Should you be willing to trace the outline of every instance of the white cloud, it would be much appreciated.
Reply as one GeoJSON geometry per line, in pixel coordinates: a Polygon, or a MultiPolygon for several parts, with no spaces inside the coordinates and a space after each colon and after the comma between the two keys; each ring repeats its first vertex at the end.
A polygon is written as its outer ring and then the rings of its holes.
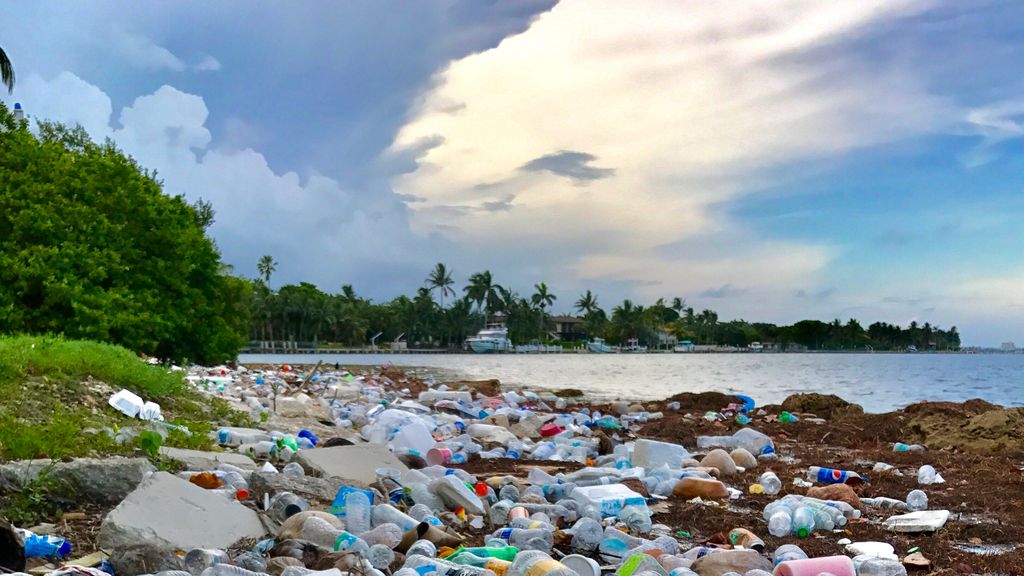
{"type": "Polygon", "coordinates": [[[166,48],[157,44],[146,36],[116,29],[111,36],[111,49],[115,51],[130,64],[140,69],[182,71],[186,69],[185,63],[166,48]]]}
{"type": "Polygon", "coordinates": [[[1021,120],[1024,116],[1024,100],[1008,100],[973,109],[967,113],[966,120],[972,132],[982,138],[981,142],[961,158],[966,167],[974,168],[985,164],[996,158],[998,146],[1004,142],[1024,137],[1024,125],[1021,120]]]}
{"type": "Polygon", "coordinates": [[[37,119],[59,121],[72,126],[76,124],[81,125],[95,140],[101,140],[110,135],[111,131],[109,124],[112,111],[111,99],[102,90],[71,73],[64,71],[51,80],[46,80],[34,73],[18,83],[18,98],[29,116],[37,119]]]}
{"type": "Polygon", "coordinates": [[[212,56],[206,55],[199,63],[195,65],[194,70],[202,72],[219,71],[222,66],[219,60],[212,56]]]}
{"type": "Polygon", "coordinates": [[[668,1],[645,3],[643,10],[631,3],[566,0],[538,18],[525,33],[505,39],[497,48],[454,62],[438,76],[394,141],[392,152],[410,151],[432,142],[419,156],[418,169],[393,181],[396,191],[421,200],[410,204],[413,227],[420,233],[437,233],[484,251],[515,250],[528,255],[555,250],[562,259],[544,253],[548,276],[571,270],[576,280],[619,277],[645,281],[640,293],[695,293],[727,284],[760,296],[789,294],[815,285],[834,250],[814,243],[770,242],[741,231],[723,206],[748,190],[763,171],[853,150],[944,129],[958,121],[952,107],[917,84],[914,75],[894,65],[885,67],[828,49],[878,23],[918,12],[924,3],[909,0],[824,3],[807,0],[749,2],[727,10],[717,3],[668,1]],[[716,249],[714,259],[700,256],[699,247],[716,249]],[[676,245],[676,255],[661,248],[676,245]]]}

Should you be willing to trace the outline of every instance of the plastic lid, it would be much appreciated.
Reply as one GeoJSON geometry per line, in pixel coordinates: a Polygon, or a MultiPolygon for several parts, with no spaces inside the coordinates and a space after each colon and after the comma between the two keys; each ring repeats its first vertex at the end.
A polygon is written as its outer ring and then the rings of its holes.
{"type": "Polygon", "coordinates": [[[600,576],[601,572],[599,564],[593,559],[577,554],[573,554],[564,557],[560,562],[581,576],[600,576]]]}
{"type": "Polygon", "coordinates": [[[796,532],[798,537],[801,538],[805,538],[809,536],[810,532],[810,530],[806,527],[799,527],[796,532]]]}

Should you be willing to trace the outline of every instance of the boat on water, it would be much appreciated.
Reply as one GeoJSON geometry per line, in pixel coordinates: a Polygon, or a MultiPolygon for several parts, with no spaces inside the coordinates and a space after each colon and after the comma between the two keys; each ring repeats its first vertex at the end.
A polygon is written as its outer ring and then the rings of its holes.
{"type": "Polygon", "coordinates": [[[694,351],[694,344],[689,340],[680,340],[673,348],[673,353],[689,353],[694,351]]]}
{"type": "Polygon", "coordinates": [[[511,341],[508,337],[508,329],[502,326],[488,326],[481,330],[473,337],[467,338],[466,343],[473,352],[478,353],[497,353],[514,352],[514,347],[511,341]]]}
{"type": "Polygon", "coordinates": [[[763,352],[764,348],[763,343],[755,341],[750,343],[747,348],[751,352],[763,352]]]}
{"type": "Polygon", "coordinates": [[[646,353],[648,349],[646,346],[640,346],[638,338],[632,338],[627,341],[627,345],[622,348],[622,352],[627,353],[646,353]]]}
{"type": "Polygon", "coordinates": [[[914,345],[909,345],[906,349],[907,354],[908,353],[917,353],[918,351],[917,347],[914,345]]]}
{"type": "Polygon", "coordinates": [[[593,353],[614,353],[619,352],[618,348],[607,344],[603,338],[595,338],[587,343],[587,349],[593,353]]]}

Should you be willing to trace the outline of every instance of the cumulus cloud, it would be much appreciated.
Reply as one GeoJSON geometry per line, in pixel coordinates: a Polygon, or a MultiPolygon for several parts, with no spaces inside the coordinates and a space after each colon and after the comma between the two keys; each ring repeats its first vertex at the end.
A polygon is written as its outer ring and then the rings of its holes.
{"type": "Polygon", "coordinates": [[[531,255],[558,245],[557,254],[545,254],[537,267],[563,287],[614,277],[646,279],[653,285],[633,287],[634,296],[669,290],[722,298],[742,287],[761,298],[774,294],[776,304],[817,283],[834,250],[814,242],[771,241],[743,231],[724,205],[741,195],[766,171],[933,131],[957,121],[946,102],[932,95],[898,64],[880,66],[835,48],[875,26],[917,13],[924,4],[911,0],[821,4],[807,0],[743,4],[728,10],[705,2],[656,1],[642,10],[625,3],[566,0],[538,18],[524,33],[506,39],[494,49],[457,60],[441,72],[395,140],[392,153],[403,153],[429,138],[435,145],[418,149],[416,169],[393,180],[395,190],[418,198],[410,207],[413,228],[422,234],[440,234],[455,241],[497,250],[510,245],[531,255]],[[450,206],[504,208],[481,219],[474,210],[452,211],[450,206]]]}
{"type": "Polygon", "coordinates": [[[143,35],[120,30],[117,30],[112,36],[112,49],[128,62],[138,68],[156,70],[165,69],[173,71],[182,71],[186,69],[185,63],[168,49],[157,44],[151,39],[143,35]]]}

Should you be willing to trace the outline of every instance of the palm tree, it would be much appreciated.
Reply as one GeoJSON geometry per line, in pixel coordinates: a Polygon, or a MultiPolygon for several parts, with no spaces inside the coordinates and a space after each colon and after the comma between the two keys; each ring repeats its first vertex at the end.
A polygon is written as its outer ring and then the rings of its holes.
{"type": "Polygon", "coordinates": [[[543,337],[543,326],[546,314],[546,308],[552,305],[557,298],[555,295],[550,293],[546,283],[542,282],[534,285],[535,293],[531,296],[531,301],[533,305],[539,308],[538,331],[539,337],[543,337]]]}
{"type": "Polygon", "coordinates": [[[277,263],[276,262],[271,255],[264,255],[259,259],[257,267],[260,275],[268,285],[272,275],[276,270],[277,263]]]}
{"type": "Polygon", "coordinates": [[[672,301],[671,309],[681,314],[686,306],[686,302],[685,298],[674,297],[672,301]]]}
{"type": "Polygon", "coordinates": [[[502,287],[494,283],[490,271],[484,271],[473,274],[469,279],[469,284],[464,288],[467,298],[476,304],[483,314],[484,322],[486,325],[489,310],[501,305],[501,297],[500,293],[502,287]]]}
{"type": "Polygon", "coordinates": [[[15,84],[15,74],[12,63],[2,48],[0,48],[0,80],[8,89],[9,93],[13,93],[13,88],[15,84]]]}
{"type": "Polygon", "coordinates": [[[444,300],[446,295],[455,296],[455,291],[451,288],[454,284],[451,271],[449,271],[443,263],[437,263],[434,269],[427,278],[427,284],[430,290],[438,289],[440,292],[440,305],[443,310],[444,307],[444,300]]]}
{"type": "Polygon", "coordinates": [[[598,308],[597,297],[588,289],[577,301],[575,304],[575,308],[579,313],[588,314],[598,308]]]}

